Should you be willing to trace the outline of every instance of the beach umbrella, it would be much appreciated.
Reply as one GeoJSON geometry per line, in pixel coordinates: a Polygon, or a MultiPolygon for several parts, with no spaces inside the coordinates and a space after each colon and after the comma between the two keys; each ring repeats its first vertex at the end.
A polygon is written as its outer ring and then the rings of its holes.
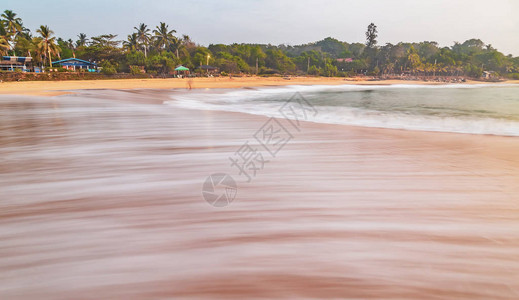
{"type": "Polygon", "coordinates": [[[182,66],[180,66],[176,68],[175,67],[175,71],[189,71],[189,68],[187,68],[181,65],[182,66]]]}

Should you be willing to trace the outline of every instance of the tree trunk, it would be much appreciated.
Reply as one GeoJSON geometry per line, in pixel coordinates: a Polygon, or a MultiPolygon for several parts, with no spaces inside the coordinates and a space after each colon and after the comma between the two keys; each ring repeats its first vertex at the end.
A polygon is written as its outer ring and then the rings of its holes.
{"type": "Polygon", "coordinates": [[[52,68],[51,57],[50,48],[48,51],[49,66],[51,68],[52,68]]]}

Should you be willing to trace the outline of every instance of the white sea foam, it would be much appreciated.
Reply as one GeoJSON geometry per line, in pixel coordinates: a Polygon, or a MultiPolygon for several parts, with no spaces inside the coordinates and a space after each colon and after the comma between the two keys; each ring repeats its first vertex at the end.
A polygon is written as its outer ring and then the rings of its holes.
{"type": "Polygon", "coordinates": [[[351,85],[329,86],[318,85],[308,86],[290,86],[216,91],[208,90],[176,94],[166,104],[189,109],[216,110],[247,113],[272,117],[283,117],[278,110],[282,104],[298,91],[319,111],[317,115],[307,120],[312,122],[398,129],[515,136],[519,136],[519,86],[511,84],[481,84],[477,85],[459,84],[457,85],[351,85]],[[383,93],[391,93],[391,97],[386,97],[383,93]]]}

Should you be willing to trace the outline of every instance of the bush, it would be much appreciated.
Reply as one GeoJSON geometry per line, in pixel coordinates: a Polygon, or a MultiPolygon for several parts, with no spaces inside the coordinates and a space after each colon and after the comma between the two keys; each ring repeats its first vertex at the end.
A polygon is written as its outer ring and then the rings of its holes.
{"type": "Polygon", "coordinates": [[[322,70],[314,65],[312,65],[308,70],[308,74],[313,75],[317,75],[317,76],[321,74],[322,70]]]}
{"type": "Polygon", "coordinates": [[[108,67],[103,67],[101,71],[101,74],[108,75],[113,75],[117,73],[116,69],[112,66],[108,67]]]}
{"type": "Polygon", "coordinates": [[[112,65],[109,61],[105,61],[101,63],[102,70],[101,68],[101,73],[105,75],[113,75],[117,73],[117,71],[114,65],[112,65]]]}
{"type": "Polygon", "coordinates": [[[466,66],[465,66],[464,70],[467,75],[474,78],[478,78],[482,76],[483,72],[483,69],[480,67],[470,64],[466,66]]]}
{"type": "Polygon", "coordinates": [[[519,80],[519,73],[510,73],[505,76],[510,79],[519,80]]]}
{"type": "Polygon", "coordinates": [[[330,77],[336,76],[337,72],[337,67],[332,65],[328,63],[326,65],[325,63],[324,71],[322,72],[325,76],[330,77]]]}
{"type": "Polygon", "coordinates": [[[131,66],[130,69],[130,74],[135,75],[141,74],[142,73],[140,68],[137,66],[131,66]]]}
{"type": "Polygon", "coordinates": [[[127,63],[131,65],[144,66],[146,65],[146,59],[145,54],[139,51],[134,51],[132,52],[127,54],[126,57],[127,63]]]}
{"type": "Polygon", "coordinates": [[[259,74],[264,75],[270,75],[277,74],[280,72],[277,70],[269,68],[261,67],[259,71],[259,74]]]}

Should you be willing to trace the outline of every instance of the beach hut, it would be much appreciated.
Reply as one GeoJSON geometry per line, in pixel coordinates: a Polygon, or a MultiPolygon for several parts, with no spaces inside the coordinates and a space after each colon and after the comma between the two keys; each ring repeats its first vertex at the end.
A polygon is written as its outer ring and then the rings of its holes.
{"type": "Polygon", "coordinates": [[[75,58],[69,58],[61,60],[52,62],[52,65],[58,65],[69,70],[79,70],[83,69],[88,71],[89,72],[96,72],[97,66],[97,64],[88,61],[75,58]]]}
{"type": "Polygon", "coordinates": [[[491,78],[495,77],[495,72],[493,71],[483,71],[482,76],[480,76],[484,79],[493,79],[491,78]]]}
{"type": "Polygon", "coordinates": [[[182,77],[184,75],[188,75],[189,73],[189,68],[185,67],[181,65],[179,65],[179,66],[175,68],[175,75],[179,76],[177,77],[182,77]]]}
{"type": "Polygon", "coordinates": [[[17,69],[19,69],[25,72],[30,71],[30,67],[32,62],[32,57],[28,57],[8,56],[3,56],[1,61],[0,59],[0,70],[6,70],[13,71],[17,69]]]}

